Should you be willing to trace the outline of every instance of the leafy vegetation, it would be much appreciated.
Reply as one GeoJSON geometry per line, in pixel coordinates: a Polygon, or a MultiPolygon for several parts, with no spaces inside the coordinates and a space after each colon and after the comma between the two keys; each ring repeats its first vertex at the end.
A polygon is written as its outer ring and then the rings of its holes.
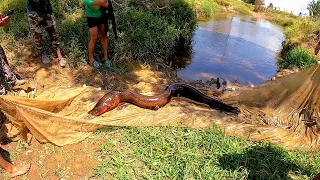
{"type": "Polygon", "coordinates": [[[251,4],[254,4],[255,2],[255,0],[243,0],[243,2],[251,4]]]}
{"type": "Polygon", "coordinates": [[[235,10],[236,12],[240,14],[247,15],[251,14],[253,7],[242,2],[237,0],[202,0],[198,1],[194,0],[185,0],[192,8],[199,19],[211,17],[213,15],[217,12],[221,12],[226,11],[229,9],[235,10]]]}
{"type": "Polygon", "coordinates": [[[208,16],[208,17],[212,16],[215,12],[217,8],[218,5],[216,3],[208,2],[210,1],[205,1],[201,3],[201,5],[200,9],[201,9],[200,13],[204,16],[208,16]]]}
{"type": "Polygon", "coordinates": [[[310,16],[319,17],[320,15],[320,1],[318,0],[317,1],[313,0],[312,1],[308,3],[307,8],[309,11],[310,16]]]}
{"type": "Polygon", "coordinates": [[[315,64],[316,62],[315,58],[311,55],[303,48],[299,46],[297,46],[285,53],[284,58],[284,59],[278,62],[279,67],[285,69],[283,68],[293,67],[304,68],[309,67],[315,64]]]}

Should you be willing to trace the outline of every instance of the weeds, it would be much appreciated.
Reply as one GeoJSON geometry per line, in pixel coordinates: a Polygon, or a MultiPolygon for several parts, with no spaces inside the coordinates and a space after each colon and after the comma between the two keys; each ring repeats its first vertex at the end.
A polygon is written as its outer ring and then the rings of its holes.
{"type": "Polygon", "coordinates": [[[309,67],[315,64],[316,62],[315,58],[306,51],[306,50],[299,46],[297,46],[295,47],[289,51],[284,53],[284,59],[280,61],[278,61],[278,66],[282,69],[295,67],[300,68],[304,68],[309,67]]]}

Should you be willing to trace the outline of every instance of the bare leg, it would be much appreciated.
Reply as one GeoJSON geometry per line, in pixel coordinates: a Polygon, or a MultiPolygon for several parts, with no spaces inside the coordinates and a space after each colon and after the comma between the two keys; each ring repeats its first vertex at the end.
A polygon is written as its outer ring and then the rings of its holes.
{"type": "Polygon", "coordinates": [[[61,52],[60,48],[57,48],[56,52],[58,57],[58,59],[62,59],[63,58],[61,52]]]}
{"type": "Polygon", "coordinates": [[[17,176],[22,175],[29,171],[30,167],[30,163],[29,165],[22,166],[14,165],[8,162],[0,156],[0,166],[5,169],[5,170],[7,174],[10,178],[17,176]]]}
{"type": "Polygon", "coordinates": [[[105,33],[105,26],[104,24],[100,24],[99,26],[99,30],[101,41],[101,42],[103,49],[104,56],[103,60],[106,61],[108,58],[108,38],[106,34],[105,33]]]}
{"type": "Polygon", "coordinates": [[[94,57],[93,57],[95,45],[98,37],[98,27],[94,27],[89,29],[90,31],[90,39],[88,47],[89,53],[89,62],[92,64],[94,61],[94,57]]]}

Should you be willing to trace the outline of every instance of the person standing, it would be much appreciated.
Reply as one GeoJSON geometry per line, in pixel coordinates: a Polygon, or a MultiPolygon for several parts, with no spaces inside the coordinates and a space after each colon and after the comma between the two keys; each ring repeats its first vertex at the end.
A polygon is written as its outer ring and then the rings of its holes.
{"type": "MultiPolygon", "coordinates": [[[[13,72],[9,65],[5,52],[1,45],[0,46],[0,88],[0,95],[4,95],[7,94],[8,87],[5,86],[10,86],[12,87],[21,85],[26,83],[26,81],[24,80],[19,80],[13,72]]],[[[0,14],[0,27],[3,27],[8,25],[11,19],[11,16],[7,16],[3,18],[2,19],[2,14],[0,14]]]]}
{"type": "MultiPolygon", "coordinates": [[[[9,65],[4,51],[2,47],[0,45],[0,79],[2,83],[4,79],[4,81],[5,81],[13,86],[23,84],[26,82],[23,80],[18,80],[15,75],[12,71],[9,65]]],[[[5,160],[0,154],[0,167],[2,167],[10,178],[17,176],[22,175],[29,171],[30,168],[30,164],[26,165],[14,165],[5,160]]],[[[11,19],[11,16],[7,16],[3,18],[2,19],[2,15],[0,12],[0,27],[3,27],[8,25],[11,19]]],[[[5,87],[1,83],[0,86],[0,95],[5,95],[7,92],[5,87]]],[[[2,137],[3,133],[3,129],[0,129],[0,137],[2,137]]],[[[2,124],[4,119],[0,119],[0,124],[2,124]]],[[[1,143],[0,146],[1,148],[1,143]]]]}
{"type": "Polygon", "coordinates": [[[102,7],[103,7],[107,8],[109,4],[108,5],[108,0],[84,0],[85,7],[85,11],[87,19],[89,29],[90,33],[90,40],[88,45],[89,57],[89,64],[95,67],[100,67],[100,64],[95,60],[93,55],[96,42],[98,38],[99,33],[100,34],[101,42],[103,49],[104,58],[103,56],[103,62],[105,66],[110,67],[111,66],[111,62],[108,58],[108,40],[107,35],[105,29],[105,23],[103,19],[102,18],[102,13],[100,9],[102,7]]]}
{"type": "Polygon", "coordinates": [[[66,62],[65,58],[63,58],[61,53],[59,40],[59,36],[57,32],[55,17],[54,18],[52,7],[50,1],[51,0],[28,0],[27,3],[27,7],[28,19],[31,33],[34,39],[37,48],[38,54],[43,63],[46,64],[50,63],[50,60],[45,50],[43,42],[42,43],[43,28],[47,31],[51,39],[52,46],[55,48],[60,66],[65,67],[66,66],[66,62]]]}

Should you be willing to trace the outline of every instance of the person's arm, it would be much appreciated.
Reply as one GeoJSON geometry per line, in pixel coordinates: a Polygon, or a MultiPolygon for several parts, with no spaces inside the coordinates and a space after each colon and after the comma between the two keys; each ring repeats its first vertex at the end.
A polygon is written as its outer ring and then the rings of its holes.
{"type": "Polygon", "coordinates": [[[95,6],[99,6],[108,7],[108,0],[84,0],[84,3],[87,5],[95,6]]]}
{"type": "Polygon", "coordinates": [[[0,12],[0,27],[4,27],[8,25],[11,19],[11,16],[7,16],[3,18],[2,19],[2,15],[0,12]]]}

